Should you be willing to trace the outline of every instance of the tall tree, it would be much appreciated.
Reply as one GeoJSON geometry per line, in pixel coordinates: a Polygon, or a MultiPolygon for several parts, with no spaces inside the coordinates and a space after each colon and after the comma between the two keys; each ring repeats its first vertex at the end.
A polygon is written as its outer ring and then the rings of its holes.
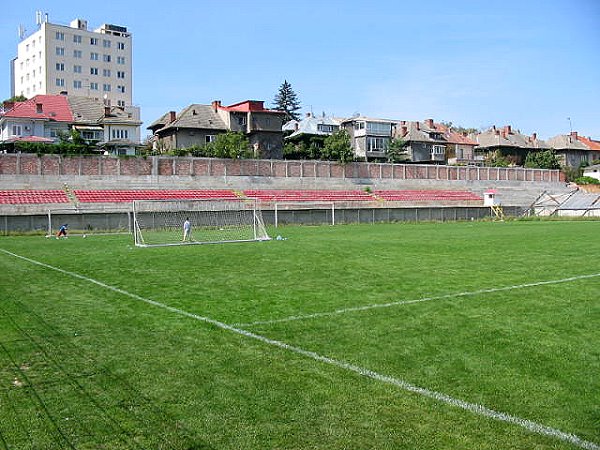
{"type": "Polygon", "coordinates": [[[286,123],[290,120],[299,120],[300,116],[297,112],[300,108],[300,103],[290,83],[285,79],[274,98],[274,107],[277,109],[286,113],[284,120],[286,123]]]}

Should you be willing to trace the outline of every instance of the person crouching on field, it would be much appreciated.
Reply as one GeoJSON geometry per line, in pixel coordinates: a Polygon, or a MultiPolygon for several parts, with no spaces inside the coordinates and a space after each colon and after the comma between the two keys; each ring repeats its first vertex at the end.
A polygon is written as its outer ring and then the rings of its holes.
{"type": "Polygon", "coordinates": [[[57,233],[56,237],[58,240],[61,236],[62,237],[66,238],[67,236],[68,224],[62,224],[57,233]]]}

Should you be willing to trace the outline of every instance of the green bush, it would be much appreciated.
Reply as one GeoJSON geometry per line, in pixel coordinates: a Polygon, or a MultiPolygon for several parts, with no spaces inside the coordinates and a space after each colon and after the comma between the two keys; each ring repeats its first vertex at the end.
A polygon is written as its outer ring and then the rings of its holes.
{"type": "Polygon", "coordinates": [[[600,184],[600,180],[597,179],[592,177],[587,176],[578,177],[575,181],[576,184],[581,185],[595,185],[600,184]]]}

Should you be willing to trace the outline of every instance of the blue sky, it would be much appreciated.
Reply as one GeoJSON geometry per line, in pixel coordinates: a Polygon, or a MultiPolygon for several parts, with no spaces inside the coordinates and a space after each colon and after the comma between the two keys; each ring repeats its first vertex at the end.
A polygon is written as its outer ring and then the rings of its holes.
{"type": "Polygon", "coordinates": [[[16,54],[18,25],[35,31],[35,10],[47,12],[51,23],[67,24],[74,18],[87,19],[91,29],[106,23],[126,26],[133,35],[134,82],[133,91],[134,103],[141,107],[144,128],[168,110],[179,110],[192,103],[208,104],[217,98],[227,105],[249,99],[264,100],[269,107],[284,78],[289,81],[301,101],[302,111],[346,117],[356,114],[392,119],[449,121],[461,126],[477,128],[510,125],[526,134],[537,132],[543,139],[573,131],[600,140],[600,0],[514,0],[496,1],[440,0],[406,1],[400,0],[242,1],[202,0],[195,2],[175,0],[168,2],[104,0],[98,9],[99,2],[40,0],[33,2],[7,2],[0,16],[0,98],[10,97],[9,62],[16,54]]]}

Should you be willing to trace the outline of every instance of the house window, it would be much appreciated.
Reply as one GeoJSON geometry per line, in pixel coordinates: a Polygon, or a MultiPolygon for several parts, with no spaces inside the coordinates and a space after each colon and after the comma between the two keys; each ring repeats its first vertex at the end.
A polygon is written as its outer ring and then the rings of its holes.
{"type": "Polygon", "coordinates": [[[64,47],[56,47],[56,55],[59,56],[64,56],[65,52],[65,51],[64,47]]]}
{"type": "Polygon", "coordinates": [[[93,37],[91,38],[90,39],[90,44],[93,45],[98,45],[98,39],[93,37]]]}
{"type": "Polygon", "coordinates": [[[79,80],[74,80],[73,83],[73,87],[76,89],[81,89],[82,87],[82,82],[79,80]]]}
{"type": "Polygon", "coordinates": [[[95,61],[99,60],[99,54],[94,52],[91,52],[90,54],[90,58],[91,60],[95,60],[95,61]]]}
{"type": "Polygon", "coordinates": [[[106,62],[111,62],[111,55],[103,54],[103,61],[106,62]]]}
{"type": "Polygon", "coordinates": [[[80,65],[74,65],[73,68],[73,72],[76,73],[82,73],[82,66],[80,65]]]}
{"type": "Polygon", "coordinates": [[[361,130],[365,128],[365,122],[355,122],[354,127],[355,130],[361,130]]]}
{"type": "Polygon", "coordinates": [[[382,134],[391,135],[391,124],[389,123],[375,122],[368,122],[367,125],[367,132],[369,133],[378,134],[382,134]]]}
{"type": "Polygon", "coordinates": [[[207,135],[206,134],[205,139],[206,144],[208,144],[215,141],[216,137],[215,135],[207,135]]]}
{"type": "Polygon", "coordinates": [[[80,35],[74,35],[73,38],[73,42],[77,44],[81,44],[82,42],[82,36],[80,35]]]}
{"type": "Polygon", "coordinates": [[[64,87],[65,85],[65,80],[62,78],[56,78],[56,86],[60,87],[64,87]]]}
{"type": "Polygon", "coordinates": [[[109,40],[104,39],[103,42],[103,47],[106,48],[110,48],[111,46],[111,41],[109,40]]]}
{"type": "Polygon", "coordinates": [[[445,147],[440,145],[433,145],[431,151],[431,155],[444,155],[445,153],[445,147]]]}
{"type": "Polygon", "coordinates": [[[125,101],[121,100],[118,100],[117,103],[118,106],[121,107],[125,107],[125,101]]]}
{"type": "Polygon", "coordinates": [[[237,119],[237,124],[241,126],[246,125],[246,117],[244,116],[238,116],[237,119]]]}
{"type": "Polygon", "coordinates": [[[117,78],[124,79],[125,77],[125,72],[123,71],[118,71],[117,74],[117,78]]]}
{"type": "Polygon", "coordinates": [[[56,35],[56,40],[64,41],[64,36],[65,38],[64,32],[56,31],[55,37],[56,35]]]}
{"type": "Polygon", "coordinates": [[[106,77],[110,77],[111,75],[111,70],[109,69],[103,69],[103,76],[106,77]]]}
{"type": "Polygon", "coordinates": [[[124,66],[125,62],[125,57],[119,56],[117,58],[117,63],[119,64],[123,64],[124,66]]]}
{"type": "Polygon", "coordinates": [[[22,130],[21,125],[13,125],[12,128],[12,135],[15,136],[21,136],[22,132],[22,130]]]}
{"type": "Polygon", "coordinates": [[[125,43],[121,42],[118,42],[117,44],[117,48],[120,50],[124,50],[125,48],[125,43]]]}
{"type": "Polygon", "coordinates": [[[113,129],[112,132],[112,139],[128,139],[128,130],[117,129],[113,129]]]}
{"type": "Polygon", "coordinates": [[[97,90],[99,89],[98,84],[97,82],[91,82],[90,85],[90,89],[93,90],[97,90]]]}
{"type": "Polygon", "coordinates": [[[108,92],[111,91],[111,85],[109,84],[103,84],[103,90],[104,92],[108,92]]]}
{"type": "Polygon", "coordinates": [[[330,133],[332,133],[338,129],[339,127],[335,125],[323,124],[317,124],[317,130],[321,132],[330,133]]]}
{"type": "Polygon", "coordinates": [[[90,70],[90,74],[93,75],[98,75],[99,71],[99,69],[94,67],[91,67],[90,70]]]}
{"type": "Polygon", "coordinates": [[[64,63],[56,63],[56,70],[59,71],[64,71],[65,69],[65,67],[64,63]]]}
{"type": "Polygon", "coordinates": [[[82,51],[80,50],[74,50],[73,53],[73,57],[76,58],[82,58],[82,51]]]}
{"type": "Polygon", "coordinates": [[[120,93],[125,93],[125,86],[119,85],[117,87],[117,91],[120,93]]]}
{"type": "Polygon", "coordinates": [[[372,152],[385,152],[388,147],[389,139],[381,137],[367,137],[367,151],[372,152]]]}

